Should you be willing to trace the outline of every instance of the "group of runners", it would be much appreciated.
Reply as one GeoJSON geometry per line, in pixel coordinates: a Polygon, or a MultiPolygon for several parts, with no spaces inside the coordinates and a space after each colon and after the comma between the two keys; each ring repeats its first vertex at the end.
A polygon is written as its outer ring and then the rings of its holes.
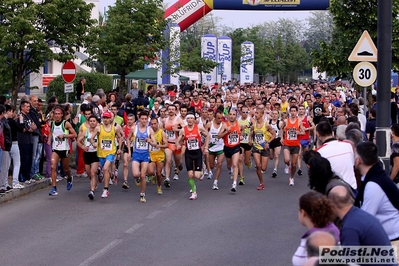
{"type": "MultiPolygon", "coordinates": [[[[135,185],[140,187],[140,202],[146,202],[146,184],[150,181],[157,186],[157,194],[162,195],[162,185],[169,189],[172,180],[178,180],[184,161],[191,193],[190,200],[197,199],[196,179],[213,179],[212,189],[216,191],[225,158],[232,181],[231,192],[237,192],[237,185],[245,185],[244,166],[250,169],[254,162],[259,183],[258,190],[265,189],[263,176],[268,175],[274,178],[278,176],[279,157],[282,149],[285,166],[285,173],[290,175],[287,183],[293,187],[295,174],[301,175],[302,171],[297,166],[300,161],[300,154],[311,145],[310,134],[314,128],[312,117],[307,114],[304,104],[297,105],[295,96],[285,110],[268,109],[269,100],[248,106],[244,101],[216,106],[216,97],[211,97],[212,101],[197,103],[194,98],[189,105],[165,101],[156,115],[149,108],[127,115],[126,124],[116,122],[118,108],[104,109],[100,121],[89,105],[83,104],[79,110],[86,120],[76,132],[69,122],[63,120],[64,108],[56,106],[52,111],[51,134],[49,138],[53,151],[51,159],[52,169],[52,188],[49,195],[53,196],[58,194],[56,185],[57,167],[60,159],[68,177],[66,189],[71,190],[73,181],[69,168],[68,154],[70,149],[68,138],[77,138],[77,146],[84,150],[83,156],[85,165],[85,170],[91,181],[88,197],[93,201],[98,183],[103,183],[102,199],[109,197],[109,184],[117,184],[119,160],[123,160],[123,189],[129,189],[129,166],[130,162],[135,185]],[[274,160],[273,171],[265,174],[269,160],[274,160]]],[[[238,94],[233,88],[232,95],[238,94]]],[[[157,99],[155,104],[160,104],[157,99]]]]}

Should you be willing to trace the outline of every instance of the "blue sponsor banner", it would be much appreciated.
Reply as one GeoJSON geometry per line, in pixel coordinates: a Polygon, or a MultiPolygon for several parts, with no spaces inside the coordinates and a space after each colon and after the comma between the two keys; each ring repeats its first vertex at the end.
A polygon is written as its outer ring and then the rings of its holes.
{"type": "Polygon", "coordinates": [[[326,10],[330,4],[330,0],[214,0],[214,10],[297,10],[295,11],[304,10],[326,10]]]}

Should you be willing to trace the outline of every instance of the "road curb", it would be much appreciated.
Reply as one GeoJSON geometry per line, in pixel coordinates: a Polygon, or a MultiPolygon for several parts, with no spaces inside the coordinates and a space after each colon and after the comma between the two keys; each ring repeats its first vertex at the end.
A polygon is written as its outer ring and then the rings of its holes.
{"type": "Polygon", "coordinates": [[[49,187],[51,183],[51,179],[47,178],[39,180],[38,179],[35,183],[29,184],[24,184],[25,187],[22,189],[13,189],[5,193],[0,195],[0,204],[6,202],[7,202],[16,198],[21,197],[38,190],[49,187]]]}

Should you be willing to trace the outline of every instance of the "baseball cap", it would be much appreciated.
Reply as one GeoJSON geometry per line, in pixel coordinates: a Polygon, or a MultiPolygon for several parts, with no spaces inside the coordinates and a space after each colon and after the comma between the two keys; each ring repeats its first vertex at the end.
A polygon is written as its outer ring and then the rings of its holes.
{"type": "Polygon", "coordinates": [[[11,96],[7,94],[3,94],[4,97],[8,99],[12,98],[11,97],[11,96]]]}
{"type": "Polygon", "coordinates": [[[102,116],[102,117],[107,118],[112,118],[112,113],[108,111],[107,111],[103,113],[102,116]]]}
{"type": "Polygon", "coordinates": [[[322,95],[321,94],[317,94],[316,93],[315,98],[322,98],[322,95]]]}
{"type": "Polygon", "coordinates": [[[173,91],[170,91],[169,94],[170,97],[175,97],[176,95],[177,94],[173,91]]]}
{"type": "Polygon", "coordinates": [[[292,89],[288,89],[287,91],[288,93],[292,93],[294,91],[292,89]]]}

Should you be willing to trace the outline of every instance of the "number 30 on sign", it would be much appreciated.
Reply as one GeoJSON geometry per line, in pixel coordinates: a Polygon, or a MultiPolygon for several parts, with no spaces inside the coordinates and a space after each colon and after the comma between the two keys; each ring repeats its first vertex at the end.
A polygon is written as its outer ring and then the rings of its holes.
{"type": "Polygon", "coordinates": [[[377,72],[376,69],[372,63],[366,62],[359,62],[355,67],[353,73],[353,77],[355,81],[358,85],[363,87],[367,87],[371,85],[375,82],[377,76],[377,72]]]}

